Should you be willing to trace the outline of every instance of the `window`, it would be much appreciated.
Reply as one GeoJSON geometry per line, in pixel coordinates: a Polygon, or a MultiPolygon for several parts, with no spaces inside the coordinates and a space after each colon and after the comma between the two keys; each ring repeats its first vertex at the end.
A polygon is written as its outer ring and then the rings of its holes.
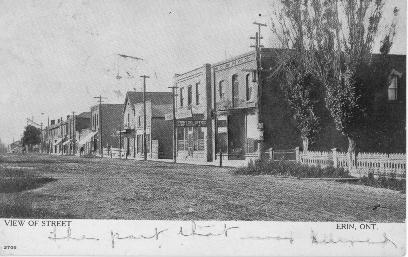
{"type": "Polygon", "coordinates": [[[224,80],[223,80],[219,82],[219,98],[222,99],[224,98],[224,94],[225,86],[224,80]]]}
{"type": "Polygon", "coordinates": [[[141,127],[141,116],[138,116],[138,127],[141,127]]]}
{"type": "Polygon", "coordinates": [[[188,87],[188,105],[190,106],[192,103],[192,87],[190,84],[188,87]]]}
{"type": "Polygon", "coordinates": [[[183,95],[184,88],[180,88],[180,107],[183,107],[184,98],[183,95]]]}
{"type": "Polygon", "coordinates": [[[184,128],[182,127],[178,127],[177,130],[177,147],[178,151],[180,151],[184,150],[184,128]]]}
{"type": "Polygon", "coordinates": [[[388,88],[388,100],[391,101],[396,101],[398,98],[398,79],[395,75],[391,80],[389,85],[388,88]]]}
{"type": "Polygon", "coordinates": [[[252,88],[250,84],[250,74],[247,74],[246,77],[246,99],[247,101],[251,100],[252,96],[252,88]]]}
{"type": "Polygon", "coordinates": [[[127,118],[127,125],[129,128],[130,124],[130,113],[128,113],[127,118]]]}
{"type": "Polygon", "coordinates": [[[238,106],[239,102],[239,88],[238,75],[236,74],[235,73],[232,77],[232,101],[233,107],[234,107],[238,106]]]}
{"type": "Polygon", "coordinates": [[[195,87],[195,91],[196,95],[195,94],[196,98],[196,105],[199,105],[200,103],[200,99],[199,88],[199,84],[201,83],[196,83],[195,87]]]}

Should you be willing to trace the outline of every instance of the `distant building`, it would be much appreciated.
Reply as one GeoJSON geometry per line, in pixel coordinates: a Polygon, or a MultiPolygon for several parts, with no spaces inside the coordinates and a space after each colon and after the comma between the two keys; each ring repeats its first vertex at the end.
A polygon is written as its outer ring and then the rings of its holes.
{"type": "MultiPolygon", "coordinates": [[[[166,158],[172,158],[172,145],[173,125],[171,121],[165,121],[165,114],[172,111],[172,93],[168,92],[146,92],[146,146],[147,158],[151,159],[166,158]]],[[[123,129],[121,132],[121,146],[126,158],[143,158],[144,154],[144,145],[143,143],[144,129],[143,92],[135,92],[131,91],[126,93],[123,116],[123,129]]]]}
{"type": "Polygon", "coordinates": [[[21,153],[23,149],[23,146],[21,141],[19,140],[13,142],[7,146],[7,152],[10,153],[21,153]]]}
{"type": "Polygon", "coordinates": [[[123,104],[103,104],[99,105],[91,106],[91,125],[92,135],[89,139],[92,145],[91,150],[93,154],[102,155],[102,150],[109,147],[114,148],[119,148],[119,138],[116,133],[120,128],[123,122],[123,104]]]}

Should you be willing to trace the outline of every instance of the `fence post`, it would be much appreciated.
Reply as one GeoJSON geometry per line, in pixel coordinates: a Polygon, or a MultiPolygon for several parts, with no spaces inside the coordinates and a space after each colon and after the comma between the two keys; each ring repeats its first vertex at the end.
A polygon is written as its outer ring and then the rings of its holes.
{"type": "Polygon", "coordinates": [[[270,160],[273,161],[274,161],[274,152],[272,146],[269,150],[270,160]]]}
{"type": "Polygon", "coordinates": [[[220,150],[219,155],[220,161],[219,162],[219,166],[222,167],[222,153],[220,150]]]}
{"type": "Polygon", "coordinates": [[[299,147],[297,147],[295,148],[296,158],[296,162],[300,162],[300,152],[299,147]]]}
{"type": "Polygon", "coordinates": [[[338,166],[337,157],[337,148],[333,148],[332,150],[333,166],[335,168],[339,167],[338,166]]]}

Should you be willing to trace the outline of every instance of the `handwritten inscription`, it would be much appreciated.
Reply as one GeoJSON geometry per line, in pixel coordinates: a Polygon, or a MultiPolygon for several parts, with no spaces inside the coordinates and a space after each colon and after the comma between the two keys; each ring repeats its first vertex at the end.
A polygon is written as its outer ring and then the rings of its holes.
{"type": "Polygon", "coordinates": [[[135,235],[133,234],[125,236],[121,236],[119,233],[111,231],[111,242],[112,248],[115,248],[115,240],[130,240],[149,239],[159,240],[159,235],[168,230],[168,229],[159,230],[158,228],[154,228],[155,232],[151,235],[143,235],[145,234],[135,235]]]}
{"type": "Polygon", "coordinates": [[[327,234],[320,235],[315,232],[312,229],[311,234],[312,244],[342,244],[349,244],[353,246],[358,243],[362,244],[377,245],[385,245],[390,244],[396,248],[398,248],[397,247],[396,243],[391,240],[387,235],[385,232],[383,235],[383,240],[377,241],[370,239],[369,238],[361,240],[357,239],[341,238],[334,238],[332,234],[326,235],[327,234]]]}
{"type": "Polygon", "coordinates": [[[230,227],[225,224],[222,230],[217,232],[209,231],[208,230],[208,229],[212,229],[215,227],[212,225],[202,226],[198,226],[193,220],[191,226],[189,233],[185,233],[182,226],[181,226],[178,234],[182,236],[203,236],[207,237],[216,236],[222,236],[228,237],[228,231],[233,229],[237,229],[240,227],[230,227]]]}
{"type": "Polygon", "coordinates": [[[71,227],[69,227],[66,229],[66,233],[64,235],[60,236],[57,235],[57,228],[55,227],[54,226],[53,231],[50,232],[50,236],[47,238],[54,241],[61,240],[73,240],[77,241],[88,240],[92,240],[99,241],[99,238],[92,237],[88,237],[84,235],[82,235],[78,237],[74,237],[72,234],[71,227]]]}

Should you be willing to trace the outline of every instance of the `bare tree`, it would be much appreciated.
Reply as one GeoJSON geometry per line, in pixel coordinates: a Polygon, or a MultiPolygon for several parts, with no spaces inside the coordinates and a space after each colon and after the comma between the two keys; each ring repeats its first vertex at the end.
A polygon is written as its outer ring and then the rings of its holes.
{"type": "Polygon", "coordinates": [[[272,32],[282,48],[276,53],[280,64],[274,75],[280,76],[281,85],[292,111],[302,138],[303,146],[303,151],[308,151],[309,145],[314,143],[316,137],[320,130],[320,116],[318,111],[319,101],[320,82],[315,77],[313,59],[314,52],[313,32],[311,29],[312,24],[310,11],[311,11],[309,0],[282,0],[277,11],[272,18],[272,32]]]}

